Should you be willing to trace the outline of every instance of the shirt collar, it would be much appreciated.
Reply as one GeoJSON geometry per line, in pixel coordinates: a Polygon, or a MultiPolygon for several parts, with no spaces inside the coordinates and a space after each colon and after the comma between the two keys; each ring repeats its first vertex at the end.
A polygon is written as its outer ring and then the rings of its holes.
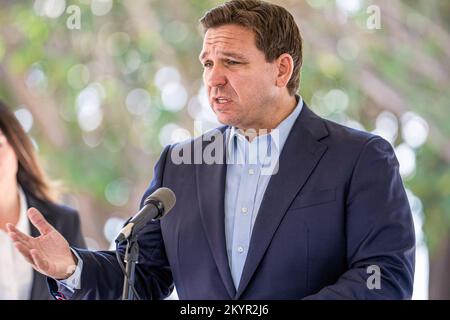
{"type": "Polygon", "coordinates": [[[16,226],[19,230],[27,234],[29,234],[30,230],[30,226],[28,221],[27,214],[28,205],[27,204],[26,197],[21,187],[19,185],[18,189],[19,197],[19,207],[20,205],[19,214],[19,219],[16,226]]]}
{"type": "Polygon", "coordinates": [[[301,96],[297,95],[296,94],[296,98],[298,102],[297,105],[290,115],[281,122],[273,132],[271,132],[274,142],[280,153],[283,148],[289,134],[303,107],[303,100],[301,96]],[[278,133],[278,139],[276,136],[278,133]]]}
{"type": "MultiPolygon", "coordinates": [[[[283,148],[289,134],[291,130],[303,107],[303,100],[300,95],[296,95],[297,104],[295,108],[275,129],[270,132],[271,140],[276,148],[280,153],[283,148]]],[[[245,137],[240,133],[238,128],[232,126],[230,130],[230,135],[228,141],[228,150],[234,150],[234,137],[244,142],[245,137]]],[[[263,136],[259,136],[254,139],[262,138],[266,138],[263,136]]]]}

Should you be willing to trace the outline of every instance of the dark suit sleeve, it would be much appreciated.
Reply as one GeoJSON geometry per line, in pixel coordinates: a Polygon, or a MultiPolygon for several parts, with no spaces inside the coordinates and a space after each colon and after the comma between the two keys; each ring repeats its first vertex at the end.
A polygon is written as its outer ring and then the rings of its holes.
{"type": "Polygon", "coordinates": [[[378,137],[373,137],[365,145],[360,155],[348,187],[346,210],[347,257],[348,271],[343,274],[335,284],[324,288],[316,294],[307,297],[304,299],[410,299],[412,294],[414,272],[415,246],[415,235],[410,208],[398,169],[399,165],[392,148],[389,143],[378,137]],[[374,277],[376,268],[380,268],[381,278],[378,286],[374,277]]]}
{"type": "MultiPolygon", "coordinates": [[[[136,267],[136,277],[135,286],[139,295],[143,299],[162,299],[168,296],[173,289],[173,279],[166,255],[159,222],[159,221],[148,224],[141,232],[138,240],[140,251],[139,258],[139,262],[136,267]]],[[[124,276],[120,268],[114,251],[93,251],[76,249],[83,262],[83,267],[81,275],[81,288],[73,293],[62,286],[59,286],[63,295],[69,299],[120,299],[122,294],[124,276]]],[[[162,186],[164,167],[169,147],[166,147],[155,167],[154,172],[154,177],[144,196],[152,193],[158,188],[162,186]]],[[[119,251],[122,258],[124,256],[125,246],[120,246],[119,251]]]]}

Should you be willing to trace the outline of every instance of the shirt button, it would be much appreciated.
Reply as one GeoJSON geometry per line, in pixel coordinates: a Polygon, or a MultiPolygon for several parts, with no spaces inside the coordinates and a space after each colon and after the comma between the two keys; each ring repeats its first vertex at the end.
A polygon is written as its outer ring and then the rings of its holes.
{"type": "Polygon", "coordinates": [[[244,252],[244,248],[241,246],[240,245],[237,249],[237,250],[239,253],[243,253],[244,252]]]}
{"type": "Polygon", "coordinates": [[[248,173],[250,174],[248,175],[254,175],[255,172],[254,169],[249,169],[248,173]]]}
{"type": "Polygon", "coordinates": [[[244,213],[244,214],[248,212],[248,209],[246,207],[242,207],[244,208],[241,208],[242,213],[244,213]]]}

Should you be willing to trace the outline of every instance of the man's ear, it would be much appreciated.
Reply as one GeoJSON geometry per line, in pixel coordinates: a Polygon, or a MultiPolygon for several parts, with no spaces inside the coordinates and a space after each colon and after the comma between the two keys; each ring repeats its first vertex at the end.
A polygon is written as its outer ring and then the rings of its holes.
{"type": "Polygon", "coordinates": [[[294,63],[292,58],[290,54],[286,53],[281,54],[276,60],[276,62],[278,70],[278,74],[276,80],[276,85],[281,88],[283,87],[287,87],[288,83],[291,78],[293,71],[294,67],[294,63]]]}

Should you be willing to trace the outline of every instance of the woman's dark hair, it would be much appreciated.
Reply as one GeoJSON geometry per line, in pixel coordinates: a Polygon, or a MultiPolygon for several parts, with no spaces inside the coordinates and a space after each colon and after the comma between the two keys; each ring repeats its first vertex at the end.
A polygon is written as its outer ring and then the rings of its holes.
{"type": "Polygon", "coordinates": [[[8,108],[5,104],[0,101],[0,129],[15,152],[18,162],[18,167],[17,180],[21,187],[25,189],[41,200],[54,202],[56,199],[56,191],[50,186],[50,182],[40,165],[37,158],[34,147],[31,141],[15,116],[8,108]]]}

